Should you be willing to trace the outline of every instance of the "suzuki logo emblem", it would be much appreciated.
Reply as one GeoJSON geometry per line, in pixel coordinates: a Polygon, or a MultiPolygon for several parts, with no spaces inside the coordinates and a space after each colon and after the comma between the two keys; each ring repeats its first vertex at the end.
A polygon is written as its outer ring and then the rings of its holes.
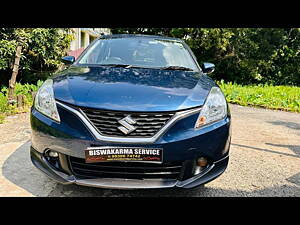
{"type": "Polygon", "coordinates": [[[136,124],[136,121],[132,119],[130,115],[129,115],[124,118],[118,121],[122,126],[116,127],[125,134],[127,135],[128,134],[134,131],[135,129],[136,131],[136,127],[132,126],[132,124],[136,124]]]}

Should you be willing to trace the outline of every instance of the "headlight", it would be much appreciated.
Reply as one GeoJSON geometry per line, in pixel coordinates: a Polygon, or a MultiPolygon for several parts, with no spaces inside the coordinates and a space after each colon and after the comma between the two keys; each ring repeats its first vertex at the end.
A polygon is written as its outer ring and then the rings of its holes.
{"type": "Polygon", "coordinates": [[[35,109],[52,119],[58,122],[60,122],[60,118],[57,110],[56,103],[54,98],[53,85],[53,81],[50,79],[49,79],[45,81],[38,91],[35,98],[35,109]]]}
{"type": "Polygon", "coordinates": [[[207,125],[222,119],[226,117],[227,113],[227,105],[225,97],[219,87],[212,87],[210,92],[207,98],[205,103],[202,108],[199,114],[197,121],[195,125],[195,129],[200,128],[205,125],[207,125]]]}

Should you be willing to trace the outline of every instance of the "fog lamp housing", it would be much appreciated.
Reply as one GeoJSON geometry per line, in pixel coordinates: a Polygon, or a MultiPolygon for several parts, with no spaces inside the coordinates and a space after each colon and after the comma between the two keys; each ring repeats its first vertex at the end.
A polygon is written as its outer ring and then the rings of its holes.
{"type": "Polygon", "coordinates": [[[197,159],[196,162],[194,173],[194,175],[198,175],[200,173],[206,168],[207,168],[208,164],[208,162],[207,158],[203,157],[201,157],[197,159]]]}
{"type": "Polygon", "coordinates": [[[208,163],[208,162],[207,158],[203,157],[201,157],[197,159],[197,166],[202,167],[206,167],[208,163]]]}
{"type": "Polygon", "coordinates": [[[52,158],[58,158],[59,156],[58,152],[50,150],[47,152],[47,155],[52,158]]]}

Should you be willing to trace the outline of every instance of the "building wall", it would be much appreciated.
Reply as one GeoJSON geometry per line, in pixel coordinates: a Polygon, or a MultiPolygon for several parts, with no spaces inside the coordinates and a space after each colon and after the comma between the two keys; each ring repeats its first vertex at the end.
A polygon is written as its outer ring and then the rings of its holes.
{"type": "Polygon", "coordinates": [[[102,34],[109,34],[111,33],[109,28],[72,28],[75,38],[76,39],[71,42],[70,50],[72,51],[77,50],[81,48],[86,48],[91,42],[93,40],[102,34]]]}

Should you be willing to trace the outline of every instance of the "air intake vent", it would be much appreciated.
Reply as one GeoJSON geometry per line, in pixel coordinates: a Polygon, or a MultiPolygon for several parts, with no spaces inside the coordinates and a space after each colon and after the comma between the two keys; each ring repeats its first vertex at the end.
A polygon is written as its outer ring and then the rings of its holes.
{"type": "Polygon", "coordinates": [[[90,178],[114,178],[137,179],[178,179],[181,173],[182,167],[182,162],[170,163],[156,164],[137,162],[111,162],[89,163],[85,163],[85,160],[80,158],[70,157],[70,162],[71,168],[75,176],[79,177],[90,178]]]}

